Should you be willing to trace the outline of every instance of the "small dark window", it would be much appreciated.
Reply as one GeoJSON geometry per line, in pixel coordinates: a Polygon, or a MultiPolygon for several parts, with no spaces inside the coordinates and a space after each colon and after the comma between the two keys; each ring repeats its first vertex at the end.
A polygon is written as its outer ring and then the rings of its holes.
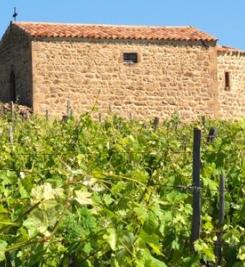
{"type": "Polygon", "coordinates": [[[230,77],[230,72],[225,72],[225,90],[229,91],[231,86],[230,77]]]}
{"type": "Polygon", "coordinates": [[[124,63],[126,63],[133,64],[138,63],[138,54],[136,53],[123,53],[123,59],[124,63]]]}
{"type": "Polygon", "coordinates": [[[10,101],[13,101],[15,104],[16,100],[16,79],[14,71],[11,71],[10,78],[10,101]]]}

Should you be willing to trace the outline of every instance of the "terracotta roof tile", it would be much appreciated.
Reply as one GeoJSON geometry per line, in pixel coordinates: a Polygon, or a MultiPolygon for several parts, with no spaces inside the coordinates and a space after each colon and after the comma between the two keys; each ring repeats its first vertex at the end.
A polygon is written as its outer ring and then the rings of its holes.
{"type": "Polygon", "coordinates": [[[16,22],[12,24],[21,29],[28,34],[33,37],[71,37],[82,38],[105,39],[121,39],[144,40],[172,40],[197,41],[201,40],[206,41],[216,41],[216,38],[197,29],[189,26],[185,27],[157,27],[135,26],[121,26],[99,25],[73,24],[60,24],[50,23],[16,22]]]}
{"type": "Polygon", "coordinates": [[[245,51],[240,49],[230,47],[226,46],[217,46],[217,51],[221,53],[232,53],[245,55],[245,51]]]}

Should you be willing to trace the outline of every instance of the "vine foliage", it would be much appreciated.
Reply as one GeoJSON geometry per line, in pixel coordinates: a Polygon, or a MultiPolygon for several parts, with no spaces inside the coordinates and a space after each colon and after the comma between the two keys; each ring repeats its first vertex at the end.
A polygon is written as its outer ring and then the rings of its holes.
{"type": "Polygon", "coordinates": [[[223,266],[242,267],[245,260],[244,226],[245,208],[244,188],[245,172],[245,121],[237,123],[213,121],[189,125],[183,124],[176,118],[162,123],[155,130],[151,125],[132,120],[128,121],[116,116],[108,117],[104,122],[96,122],[87,114],[76,120],[71,118],[66,122],[48,121],[38,118],[24,120],[17,118],[13,126],[13,141],[9,143],[8,128],[11,122],[6,117],[0,120],[0,266],[41,267],[71,266],[156,267],[200,266],[200,261],[215,263],[215,245],[218,221],[219,175],[226,175],[225,218],[223,241],[223,266]],[[191,176],[192,172],[192,132],[194,126],[202,129],[203,133],[207,136],[211,126],[219,130],[212,144],[202,139],[202,168],[201,172],[202,184],[202,228],[201,237],[195,244],[195,253],[191,252],[190,245],[192,206],[191,176]]]}

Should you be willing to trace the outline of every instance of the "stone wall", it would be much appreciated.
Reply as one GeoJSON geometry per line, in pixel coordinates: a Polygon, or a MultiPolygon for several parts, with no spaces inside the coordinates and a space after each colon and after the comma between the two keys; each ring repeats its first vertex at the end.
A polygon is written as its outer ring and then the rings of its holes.
{"type": "Polygon", "coordinates": [[[7,102],[12,100],[10,94],[10,80],[11,72],[15,73],[16,87],[16,96],[18,100],[18,103],[27,105],[32,106],[32,89],[31,50],[31,42],[26,35],[14,26],[10,26],[1,41],[0,46],[0,101],[7,102]]]}
{"type": "Polygon", "coordinates": [[[125,117],[131,116],[141,119],[152,118],[156,116],[163,118],[168,117],[177,112],[184,120],[192,120],[203,115],[228,119],[245,117],[245,53],[234,51],[218,51],[218,58],[215,43],[172,41],[152,41],[100,40],[68,38],[35,39],[33,40],[13,25],[5,33],[0,45],[0,101],[10,102],[10,75],[13,70],[16,77],[16,92],[20,104],[25,104],[32,107],[35,113],[43,114],[47,109],[52,116],[61,116],[66,114],[68,99],[71,104],[73,112],[77,115],[90,110],[96,108],[103,114],[111,110],[125,117]],[[123,62],[123,52],[137,52],[139,56],[139,62],[135,64],[127,64],[123,62]],[[225,88],[225,72],[229,72],[230,78],[230,88],[225,88]]]}
{"type": "Polygon", "coordinates": [[[66,113],[66,104],[69,99],[75,115],[96,107],[103,113],[107,112],[110,105],[112,111],[128,118],[129,114],[136,118],[144,119],[156,116],[164,118],[177,112],[182,117],[187,120],[194,119],[202,115],[214,116],[218,115],[219,107],[217,103],[218,96],[217,75],[217,54],[214,43],[168,41],[155,42],[137,41],[99,40],[70,39],[53,38],[49,39],[36,39],[32,42],[33,94],[34,104],[33,108],[35,113],[44,113],[47,109],[51,115],[61,115],[66,113]],[[139,56],[139,64],[125,64],[122,59],[123,52],[137,52],[139,56]]]}
{"type": "Polygon", "coordinates": [[[245,117],[245,53],[233,52],[218,52],[218,77],[219,87],[220,97],[219,95],[220,109],[221,117],[225,119],[236,119],[245,117]],[[225,88],[225,72],[230,72],[230,88],[225,88]]]}

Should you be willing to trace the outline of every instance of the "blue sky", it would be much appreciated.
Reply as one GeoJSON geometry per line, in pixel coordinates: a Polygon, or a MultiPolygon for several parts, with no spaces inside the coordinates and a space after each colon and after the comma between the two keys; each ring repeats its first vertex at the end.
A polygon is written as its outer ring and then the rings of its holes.
{"type": "Polygon", "coordinates": [[[212,34],[220,39],[220,43],[243,49],[245,50],[245,0],[69,0],[0,0],[0,37],[12,19],[13,9],[15,5],[19,14],[17,21],[33,21],[91,23],[110,24],[162,25],[192,25],[212,34]]]}

